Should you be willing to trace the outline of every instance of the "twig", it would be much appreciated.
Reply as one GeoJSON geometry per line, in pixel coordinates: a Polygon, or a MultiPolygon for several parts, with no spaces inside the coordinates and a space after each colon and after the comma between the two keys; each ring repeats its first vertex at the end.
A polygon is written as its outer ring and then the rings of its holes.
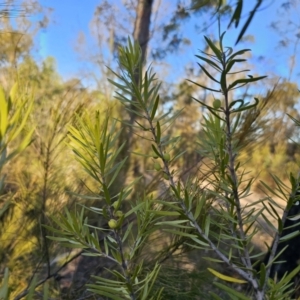
{"type": "MultiPolygon", "coordinates": [[[[41,285],[45,282],[53,277],[55,278],[62,269],[64,268],[71,262],[78,257],[83,253],[83,250],[80,251],[80,252],[75,255],[70,259],[67,261],[60,267],[54,272],[49,274],[43,279],[38,282],[35,287],[35,288],[41,285]]],[[[29,293],[29,289],[27,288],[24,290],[15,297],[14,300],[18,300],[21,299],[29,293]]]]}

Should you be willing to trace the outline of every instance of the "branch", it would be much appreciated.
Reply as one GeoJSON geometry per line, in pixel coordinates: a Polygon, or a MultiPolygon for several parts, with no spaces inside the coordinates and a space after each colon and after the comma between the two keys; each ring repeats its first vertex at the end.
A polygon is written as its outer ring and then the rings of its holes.
{"type": "MultiPolygon", "coordinates": [[[[64,268],[71,262],[78,257],[83,253],[83,250],[80,251],[80,252],[75,255],[70,259],[67,261],[60,267],[54,272],[49,274],[43,279],[38,282],[35,287],[36,288],[44,283],[51,278],[54,277],[54,278],[57,277],[59,272],[64,268]]],[[[15,297],[14,300],[18,300],[21,299],[29,293],[29,289],[27,288],[24,290],[15,297]]]]}

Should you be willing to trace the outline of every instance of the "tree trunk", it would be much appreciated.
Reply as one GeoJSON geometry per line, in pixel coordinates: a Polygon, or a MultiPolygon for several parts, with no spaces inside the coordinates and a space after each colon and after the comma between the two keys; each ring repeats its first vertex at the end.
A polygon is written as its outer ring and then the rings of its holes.
{"type": "MultiPolygon", "coordinates": [[[[144,65],[146,60],[147,48],[150,35],[150,28],[152,8],[154,0],[139,0],[137,5],[136,12],[136,17],[134,26],[133,37],[136,42],[140,45],[142,54],[141,56],[142,64],[144,65]]],[[[134,112],[130,112],[130,123],[132,126],[135,120],[136,116],[134,112]]],[[[129,139],[130,143],[132,139],[132,127],[129,131],[129,139]]],[[[139,74],[137,73],[135,80],[138,85],[139,81],[139,74]]],[[[135,108],[131,103],[131,110],[135,111],[135,108]]]]}
{"type": "MultiPolygon", "coordinates": [[[[134,26],[133,35],[134,41],[140,45],[141,49],[141,56],[142,64],[144,65],[146,61],[147,48],[150,36],[150,29],[152,9],[153,4],[154,0],[139,0],[136,9],[136,17],[134,26]]],[[[135,100],[133,96],[130,106],[129,117],[129,125],[125,127],[127,127],[126,134],[123,135],[120,140],[120,144],[126,141],[125,146],[120,154],[122,158],[127,156],[128,158],[127,162],[123,167],[123,173],[121,177],[127,178],[127,174],[132,163],[134,165],[133,170],[135,175],[138,176],[140,173],[140,167],[137,162],[130,160],[130,149],[133,143],[133,126],[136,119],[136,113],[135,115],[136,107],[132,104],[135,100]]],[[[136,72],[135,80],[136,84],[139,84],[139,74],[140,73],[136,72]]]]}
{"type": "Polygon", "coordinates": [[[145,63],[147,48],[148,43],[150,34],[150,25],[153,2],[155,1],[151,0],[139,0],[136,11],[136,17],[133,34],[134,40],[138,42],[142,50],[142,62],[145,63]]]}

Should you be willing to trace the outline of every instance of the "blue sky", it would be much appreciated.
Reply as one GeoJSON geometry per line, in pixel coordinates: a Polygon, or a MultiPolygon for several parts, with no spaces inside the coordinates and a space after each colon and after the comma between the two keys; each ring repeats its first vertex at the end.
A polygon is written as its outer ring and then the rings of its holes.
{"type": "MultiPolygon", "coordinates": [[[[41,58],[48,56],[54,56],[57,62],[58,72],[65,78],[80,76],[85,68],[93,69],[93,66],[87,61],[80,59],[80,55],[74,50],[78,34],[81,30],[85,34],[88,41],[92,46],[93,40],[90,33],[89,25],[96,7],[100,0],[88,0],[84,1],[68,0],[41,0],[40,3],[45,6],[53,8],[52,21],[47,29],[40,33],[37,37],[37,41],[41,58]]],[[[235,49],[248,48],[252,48],[253,62],[260,73],[268,73],[272,72],[278,76],[284,77],[288,77],[289,63],[288,58],[293,49],[292,47],[281,49],[277,47],[280,39],[278,35],[270,29],[270,24],[278,19],[278,9],[283,2],[287,2],[283,0],[271,1],[264,0],[263,9],[256,14],[247,32],[255,37],[254,43],[240,43],[235,49]],[[263,60],[257,61],[257,57],[269,57],[263,60]]],[[[185,63],[197,61],[194,55],[198,53],[198,49],[203,48],[203,33],[198,34],[194,32],[192,25],[201,21],[198,17],[186,23],[182,32],[192,41],[191,45],[185,47],[178,54],[169,56],[167,60],[172,66],[167,77],[170,80],[176,80],[183,75],[184,67],[185,63]]],[[[225,39],[225,45],[233,46],[238,34],[237,30],[231,28],[227,33],[225,39]]],[[[244,14],[245,18],[241,21],[241,25],[244,23],[248,13],[254,6],[257,0],[245,0],[244,14]]],[[[300,72],[298,62],[292,77],[293,80],[299,80],[299,76],[295,74],[300,72]]],[[[296,12],[289,17],[295,18],[296,22],[300,20],[299,16],[296,12]]],[[[216,24],[209,29],[209,32],[215,33],[217,28],[216,24]]],[[[168,2],[172,5],[173,0],[162,0],[168,2]]],[[[300,44],[297,58],[299,62],[300,44]]],[[[113,2],[122,2],[121,0],[113,2]]],[[[227,29],[224,23],[224,29],[227,29]]]]}

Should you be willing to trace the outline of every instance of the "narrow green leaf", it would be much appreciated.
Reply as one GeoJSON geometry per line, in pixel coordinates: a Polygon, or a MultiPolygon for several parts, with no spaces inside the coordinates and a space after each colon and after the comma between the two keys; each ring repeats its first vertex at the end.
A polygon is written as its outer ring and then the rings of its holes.
{"type": "MultiPolygon", "coordinates": [[[[258,10],[263,1],[264,0],[257,0],[257,2],[254,8],[250,13],[248,18],[243,27],[236,41],[235,45],[237,45],[244,35],[253,18],[255,14],[258,10]]],[[[239,0],[238,5],[236,11],[238,10],[238,11],[235,18],[236,20],[236,28],[237,28],[239,21],[241,17],[242,6],[243,0],[239,0]]]]}
{"type": "Polygon", "coordinates": [[[240,50],[236,52],[229,57],[228,56],[228,61],[234,60],[233,59],[234,57],[240,55],[242,55],[247,52],[251,51],[251,49],[242,49],[244,50],[240,50]]]}
{"type": "Polygon", "coordinates": [[[219,83],[219,81],[214,78],[202,65],[198,63],[199,66],[206,75],[207,76],[212,80],[216,82],[217,83],[219,83]]]}
{"type": "Polygon", "coordinates": [[[146,203],[143,202],[139,203],[139,204],[135,206],[124,215],[125,217],[125,218],[129,216],[133,213],[135,213],[141,209],[145,204],[146,203]]]}
{"type": "Polygon", "coordinates": [[[239,20],[240,22],[243,6],[243,0],[238,0],[236,8],[229,23],[228,28],[230,27],[233,22],[235,22],[235,27],[237,28],[239,24],[239,20]]]}
{"type": "MultiPolygon", "coordinates": [[[[9,141],[13,141],[20,133],[24,128],[27,121],[30,113],[31,113],[33,106],[33,101],[31,101],[28,105],[24,114],[22,117],[21,122],[22,123],[18,125],[17,129],[13,131],[11,136],[9,137],[9,141]]],[[[20,110],[14,114],[20,116],[20,110]]]]}
{"type": "Polygon", "coordinates": [[[280,287],[285,284],[289,283],[297,274],[299,274],[300,269],[300,265],[298,265],[293,271],[288,274],[278,283],[277,283],[279,288],[280,287]]]}
{"type": "Polygon", "coordinates": [[[153,213],[160,216],[180,216],[181,214],[179,212],[175,211],[166,211],[154,210],[150,210],[147,212],[153,213]]]}
{"type": "Polygon", "coordinates": [[[0,86],[0,137],[4,137],[8,126],[8,104],[5,98],[5,95],[3,90],[0,86]]]}
{"type": "Polygon", "coordinates": [[[104,183],[102,186],[105,197],[105,200],[108,205],[111,205],[111,199],[110,194],[108,188],[104,183]]]}
{"type": "Polygon", "coordinates": [[[238,103],[239,103],[239,106],[236,108],[234,109],[238,109],[242,107],[243,105],[244,107],[244,100],[240,99],[239,100],[235,100],[230,103],[229,108],[231,108],[238,103]]]}
{"type": "Polygon", "coordinates": [[[237,109],[235,109],[231,112],[237,113],[235,112],[241,112],[247,110],[248,110],[257,106],[259,102],[260,101],[256,98],[254,98],[255,102],[254,104],[244,106],[237,109]]]}
{"type": "MultiPolygon", "coordinates": [[[[293,221],[296,221],[300,219],[300,214],[299,214],[289,217],[286,218],[293,221]]],[[[299,225],[298,223],[297,225],[299,225]]],[[[286,228],[288,228],[287,226],[286,228]]]]}
{"type": "Polygon", "coordinates": [[[272,228],[276,233],[277,230],[270,220],[269,221],[270,217],[267,217],[263,212],[261,215],[270,228],[272,228]]]}
{"type": "Polygon", "coordinates": [[[290,245],[286,245],[283,249],[280,250],[272,260],[272,261],[269,262],[269,260],[267,265],[266,268],[270,268],[268,267],[275,262],[278,263],[277,259],[281,256],[288,247],[290,245]]]}
{"type": "Polygon", "coordinates": [[[153,120],[154,118],[158,107],[159,101],[159,95],[157,95],[154,105],[152,109],[151,115],[150,117],[153,122],[153,120]]]}
{"type": "Polygon", "coordinates": [[[270,187],[265,183],[262,181],[259,182],[269,191],[274,195],[281,199],[282,199],[282,195],[278,194],[275,189],[270,187]]]}
{"type": "Polygon", "coordinates": [[[266,267],[264,263],[261,263],[260,266],[260,287],[263,287],[266,279],[265,277],[266,275],[266,267]]]}
{"type": "Polygon", "coordinates": [[[202,211],[202,209],[206,201],[206,198],[204,194],[200,199],[200,201],[196,203],[196,209],[194,214],[194,218],[197,219],[202,211]]]}
{"type": "Polygon", "coordinates": [[[107,256],[109,253],[109,246],[108,245],[107,240],[105,237],[103,241],[104,245],[105,253],[107,256]]]}
{"type": "Polygon", "coordinates": [[[204,240],[203,242],[200,238],[201,237],[196,237],[198,238],[191,238],[192,240],[200,245],[207,247],[210,245],[204,240]]]}
{"type": "Polygon", "coordinates": [[[279,241],[281,242],[290,240],[291,239],[299,235],[300,234],[300,230],[297,230],[291,233],[281,237],[279,241]]]}
{"type": "Polygon", "coordinates": [[[3,276],[0,288],[0,299],[7,300],[9,300],[9,269],[7,268],[5,268],[4,272],[4,276],[3,276]]]}
{"type": "Polygon", "coordinates": [[[161,129],[159,121],[157,121],[156,132],[156,143],[159,144],[160,144],[161,138],[161,129]]]}
{"type": "Polygon", "coordinates": [[[179,231],[171,229],[164,229],[163,231],[171,233],[175,235],[186,237],[190,238],[194,238],[198,237],[196,235],[181,231],[179,231]]]}
{"type": "Polygon", "coordinates": [[[209,90],[215,92],[221,93],[223,91],[219,90],[213,89],[200,84],[201,83],[198,83],[188,79],[188,81],[196,85],[205,89],[205,90],[209,90]]]}
{"type": "Polygon", "coordinates": [[[25,298],[26,300],[30,300],[34,299],[34,295],[37,282],[37,277],[36,274],[33,278],[33,279],[30,284],[28,291],[28,293],[25,298]]]}
{"type": "Polygon", "coordinates": [[[224,263],[224,261],[210,257],[201,257],[204,259],[208,261],[220,263],[224,263]]]}
{"type": "MultiPolygon", "coordinates": [[[[203,56],[197,55],[196,54],[197,59],[198,57],[199,59],[204,61],[219,72],[223,71],[222,70],[222,68],[218,66],[219,65],[214,62],[214,61],[207,58],[203,56]]],[[[205,54],[207,55],[206,52],[205,54]]]]}
{"type": "Polygon", "coordinates": [[[235,87],[240,84],[246,84],[257,81],[261,80],[267,77],[268,76],[260,76],[258,77],[249,78],[239,79],[237,80],[232,83],[228,86],[228,90],[232,90],[235,87]]]}
{"type": "Polygon", "coordinates": [[[225,70],[225,73],[228,74],[230,73],[230,71],[234,65],[235,63],[244,62],[247,60],[245,59],[231,59],[233,60],[228,60],[228,63],[225,70]]]}
{"type": "MultiPolygon", "coordinates": [[[[156,226],[161,225],[170,225],[176,227],[182,227],[180,226],[176,226],[180,224],[186,223],[189,221],[187,220],[174,220],[172,221],[163,221],[155,223],[156,226]]],[[[185,227],[187,227],[186,225],[185,227]]]]}
{"type": "Polygon", "coordinates": [[[205,228],[204,232],[205,230],[205,234],[208,238],[209,235],[210,223],[210,216],[209,213],[206,217],[205,222],[205,228]]]}
{"type": "Polygon", "coordinates": [[[162,157],[161,156],[155,145],[151,144],[153,145],[151,145],[154,152],[158,157],[162,157]]]}
{"type": "Polygon", "coordinates": [[[212,283],[222,290],[227,292],[229,295],[233,295],[234,296],[238,298],[236,299],[247,300],[251,300],[251,298],[249,298],[243,294],[239,292],[238,292],[234,289],[227,286],[218,282],[216,282],[212,283]]]}
{"type": "Polygon", "coordinates": [[[211,40],[205,36],[204,37],[207,43],[212,50],[215,54],[216,56],[219,60],[221,62],[223,61],[222,54],[221,52],[211,40]]]}
{"type": "Polygon", "coordinates": [[[27,134],[24,138],[20,144],[17,149],[18,153],[22,152],[27,146],[29,146],[32,141],[32,136],[35,129],[36,128],[32,128],[27,134]]]}
{"type": "Polygon", "coordinates": [[[281,218],[278,214],[276,210],[270,202],[268,202],[268,206],[269,205],[276,216],[277,219],[281,219],[281,218]]]}
{"type": "Polygon", "coordinates": [[[43,286],[43,300],[46,300],[50,299],[49,294],[49,283],[50,282],[46,281],[43,286]]]}
{"type": "Polygon", "coordinates": [[[226,93],[227,89],[227,83],[226,78],[227,74],[224,70],[221,74],[220,83],[223,93],[226,93]]]}
{"type": "Polygon", "coordinates": [[[129,152],[132,154],[136,154],[135,155],[147,158],[153,158],[153,155],[148,155],[146,154],[133,151],[129,152]]]}
{"type": "Polygon", "coordinates": [[[127,159],[127,157],[124,159],[115,166],[117,166],[116,170],[115,170],[113,175],[108,185],[108,187],[109,189],[114,182],[118,175],[125,163],[127,159]]]}
{"type": "Polygon", "coordinates": [[[18,90],[19,90],[19,85],[18,83],[14,83],[14,84],[10,91],[9,95],[9,99],[11,103],[16,103],[18,90]]]}
{"type": "Polygon", "coordinates": [[[215,276],[220,279],[228,282],[239,283],[247,283],[247,281],[240,279],[229,276],[222,274],[215,270],[210,268],[207,268],[209,272],[210,272],[215,276]]]}
{"type": "Polygon", "coordinates": [[[127,239],[130,233],[132,233],[133,222],[131,222],[128,226],[124,235],[122,239],[122,243],[124,243],[127,239]]]}

